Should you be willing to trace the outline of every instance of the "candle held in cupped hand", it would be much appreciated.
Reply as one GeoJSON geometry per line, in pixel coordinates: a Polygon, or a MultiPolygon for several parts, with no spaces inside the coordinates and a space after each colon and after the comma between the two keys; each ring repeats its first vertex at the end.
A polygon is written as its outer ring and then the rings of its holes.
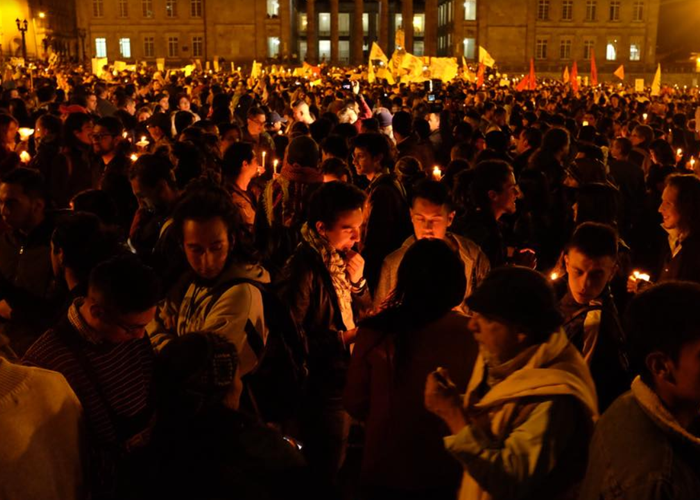
{"type": "Polygon", "coordinates": [[[22,151],[19,156],[20,156],[20,158],[21,162],[27,164],[31,159],[31,158],[30,154],[26,151],[22,151]]]}
{"type": "Polygon", "coordinates": [[[439,181],[442,179],[442,172],[439,166],[435,165],[433,169],[432,174],[434,180],[439,181]]]}
{"type": "Polygon", "coordinates": [[[29,139],[30,136],[34,134],[34,129],[29,128],[25,127],[21,127],[18,131],[20,136],[21,141],[25,141],[29,139]]]}
{"type": "Polygon", "coordinates": [[[136,162],[134,161],[138,160],[138,155],[136,154],[131,154],[130,157],[131,161],[136,162]]]}
{"type": "Polygon", "coordinates": [[[640,271],[636,270],[632,273],[632,278],[635,280],[646,281],[650,281],[650,275],[645,273],[641,273],[640,271]]]}

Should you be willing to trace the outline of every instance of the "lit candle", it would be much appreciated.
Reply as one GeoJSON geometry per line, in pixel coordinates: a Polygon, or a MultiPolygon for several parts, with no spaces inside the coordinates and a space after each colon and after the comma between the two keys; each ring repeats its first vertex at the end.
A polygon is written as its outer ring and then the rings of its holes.
{"type": "Polygon", "coordinates": [[[31,159],[31,158],[30,154],[26,151],[22,151],[19,156],[22,163],[28,164],[31,159]]]}
{"type": "Polygon", "coordinates": [[[441,180],[442,176],[442,172],[439,166],[435,165],[433,169],[432,173],[434,180],[439,181],[441,180]]]}
{"type": "Polygon", "coordinates": [[[558,273],[554,272],[553,271],[550,275],[550,279],[553,281],[557,280],[559,276],[558,273]]]}
{"type": "Polygon", "coordinates": [[[583,127],[585,127],[589,125],[589,122],[587,121],[583,121],[582,124],[583,127]]]}
{"type": "Polygon", "coordinates": [[[146,136],[141,136],[141,139],[136,144],[138,148],[142,149],[147,147],[148,145],[149,144],[146,136]]]}
{"type": "Polygon", "coordinates": [[[18,131],[19,132],[21,141],[25,141],[29,139],[30,136],[34,133],[34,129],[29,128],[25,127],[21,127],[18,131]]]}
{"type": "Polygon", "coordinates": [[[642,116],[644,121],[646,121],[648,117],[648,114],[647,113],[643,113],[643,115],[642,116]]]}
{"type": "Polygon", "coordinates": [[[273,162],[273,174],[277,175],[277,171],[279,160],[275,159],[273,162]]]}
{"type": "Polygon", "coordinates": [[[639,272],[641,271],[635,270],[632,275],[633,280],[639,280],[649,282],[650,280],[650,275],[645,273],[643,273],[639,272]]]}
{"type": "Polygon", "coordinates": [[[680,157],[683,155],[683,151],[682,148],[678,148],[676,152],[677,156],[680,157]]]}
{"type": "Polygon", "coordinates": [[[263,151],[262,154],[262,164],[263,168],[265,167],[266,163],[266,151],[263,151]]]}
{"type": "Polygon", "coordinates": [[[135,162],[138,158],[138,155],[136,154],[131,154],[130,157],[131,161],[135,162]]]}
{"type": "Polygon", "coordinates": [[[122,136],[125,140],[128,136],[128,133],[129,132],[125,131],[122,134],[122,136]]]}
{"type": "Polygon", "coordinates": [[[693,157],[691,157],[690,160],[690,168],[691,170],[694,169],[696,161],[697,160],[693,157]]]}

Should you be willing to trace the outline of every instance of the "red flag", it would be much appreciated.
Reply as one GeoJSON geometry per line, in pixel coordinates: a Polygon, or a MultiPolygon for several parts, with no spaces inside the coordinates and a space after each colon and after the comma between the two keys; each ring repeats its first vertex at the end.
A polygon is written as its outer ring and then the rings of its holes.
{"type": "Polygon", "coordinates": [[[482,62],[478,64],[480,65],[479,66],[477,74],[477,88],[480,88],[484,83],[485,66],[483,62],[482,62]]]}
{"type": "Polygon", "coordinates": [[[624,71],[624,65],[620,65],[619,67],[613,74],[619,78],[619,79],[624,80],[625,76],[624,71]]]}
{"type": "Polygon", "coordinates": [[[531,58],[530,63],[529,85],[529,90],[536,90],[536,78],[534,66],[534,60],[535,59],[531,58]]]}
{"type": "Polygon", "coordinates": [[[523,77],[523,79],[517,84],[516,89],[518,91],[522,91],[529,87],[530,75],[527,75],[523,77]]]}
{"type": "Polygon", "coordinates": [[[574,61],[570,77],[571,87],[574,92],[578,92],[579,88],[578,75],[577,67],[577,63],[578,62],[574,61]]]}
{"type": "Polygon", "coordinates": [[[595,56],[593,50],[591,50],[591,85],[595,86],[598,85],[598,78],[597,69],[595,61],[595,56]]]}

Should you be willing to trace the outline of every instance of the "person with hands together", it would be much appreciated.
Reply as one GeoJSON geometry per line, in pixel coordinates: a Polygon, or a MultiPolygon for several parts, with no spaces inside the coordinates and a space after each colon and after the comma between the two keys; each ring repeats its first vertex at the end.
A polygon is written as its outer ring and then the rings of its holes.
{"type": "Polygon", "coordinates": [[[352,185],[335,181],[323,184],[311,195],[307,221],[301,229],[301,241],[281,271],[277,286],[280,298],[290,309],[291,315],[305,336],[308,347],[308,376],[305,396],[301,402],[301,440],[304,444],[305,457],[314,476],[318,478],[319,498],[334,498],[336,478],[344,459],[351,417],[343,410],[342,395],[350,353],[350,345],[355,340],[356,324],[371,308],[371,298],[364,275],[365,261],[353,248],[360,240],[363,217],[367,197],[362,191],[352,185]]]}
{"type": "Polygon", "coordinates": [[[561,328],[562,318],[557,310],[552,286],[544,276],[525,267],[507,266],[493,271],[466,302],[473,314],[468,326],[479,345],[480,352],[462,404],[447,371],[440,368],[428,375],[424,395],[424,406],[447,424],[453,434],[443,439],[445,448],[460,462],[464,471],[459,500],[570,498],[585,472],[588,445],[598,412],[595,388],[586,363],[561,328]]]}

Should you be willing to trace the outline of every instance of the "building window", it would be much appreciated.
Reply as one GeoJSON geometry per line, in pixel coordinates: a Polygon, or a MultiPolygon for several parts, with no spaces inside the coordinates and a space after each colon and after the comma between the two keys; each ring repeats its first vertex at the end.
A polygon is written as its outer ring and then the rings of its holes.
{"type": "Polygon", "coordinates": [[[367,13],[363,13],[362,16],[362,21],[363,35],[367,36],[369,33],[369,14],[367,13]]]}
{"type": "Polygon", "coordinates": [[[329,36],[331,29],[331,17],[329,13],[323,12],[319,14],[318,34],[322,36],[329,36]]]}
{"type": "Polygon", "coordinates": [[[330,61],[331,57],[331,40],[319,40],[319,60],[330,61]]]}
{"type": "Polygon", "coordinates": [[[305,14],[299,14],[299,32],[302,33],[306,33],[308,25],[307,15],[305,14]]]}
{"type": "Polygon", "coordinates": [[[641,45],[639,42],[635,42],[630,44],[630,61],[640,61],[641,59],[641,45]]]}
{"type": "Polygon", "coordinates": [[[154,37],[150,36],[146,37],[144,37],[143,41],[144,57],[151,58],[155,56],[154,43],[154,37]]]}
{"type": "Polygon", "coordinates": [[[177,58],[179,55],[179,41],[178,37],[168,37],[168,57],[173,58],[177,58]]]}
{"type": "Polygon", "coordinates": [[[191,17],[197,18],[201,18],[203,14],[203,7],[202,0],[190,0],[191,13],[191,17]]]}
{"type": "Polygon", "coordinates": [[[536,59],[540,60],[547,59],[547,51],[548,39],[536,39],[536,59]]]}
{"type": "MultiPolygon", "coordinates": [[[[475,21],[477,12],[477,6],[476,4],[477,0],[466,0],[464,4],[464,11],[465,15],[464,19],[470,21],[475,21]]],[[[458,0],[456,1],[462,1],[458,0]]]]}
{"type": "Polygon", "coordinates": [[[565,40],[561,40],[560,45],[560,59],[571,59],[571,52],[572,42],[569,38],[565,40]]]}
{"type": "Polygon", "coordinates": [[[203,36],[193,36],[192,39],[192,57],[203,57],[203,36]]]}
{"type": "Polygon", "coordinates": [[[421,41],[414,41],[414,55],[419,56],[423,56],[424,54],[424,43],[421,39],[421,41]]]}
{"type": "Polygon", "coordinates": [[[350,13],[340,13],[338,17],[338,28],[340,36],[348,36],[350,33],[350,13]]]}
{"type": "Polygon", "coordinates": [[[586,15],[585,20],[588,21],[595,21],[596,19],[597,1],[595,0],[587,0],[586,3],[586,15]]]}
{"type": "Polygon", "coordinates": [[[463,42],[464,50],[464,54],[465,58],[472,60],[476,58],[476,38],[464,38],[463,42]]]}
{"type": "Polygon", "coordinates": [[[303,61],[306,59],[307,49],[307,41],[305,40],[300,40],[299,44],[299,48],[300,60],[303,61]]]}
{"type": "Polygon", "coordinates": [[[95,41],[95,56],[99,58],[102,58],[107,57],[107,53],[106,38],[96,38],[95,41]]]}
{"type": "Polygon", "coordinates": [[[448,19],[448,23],[451,23],[453,20],[453,2],[451,1],[447,3],[448,19]]]}
{"type": "Polygon", "coordinates": [[[633,21],[643,21],[644,15],[644,1],[638,0],[634,2],[633,7],[633,21]]]}
{"type": "Polygon", "coordinates": [[[537,20],[549,20],[549,10],[550,4],[549,0],[538,0],[537,20]]]}
{"type": "Polygon", "coordinates": [[[278,17],[279,15],[279,9],[280,5],[278,0],[267,0],[267,13],[269,17],[278,17]]]}
{"type": "Polygon", "coordinates": [[[275,58],[279,55],[280,49],[280,37],[267,37],[267,49],[269,58],[275,58]]]}
{"type": "Polygon", "coordinates": [[[620,0],[611,0],[610,3],[610,21],[619,21],[620,19],[620,7],[621,3],[620,0]]]}
{"type": "Polygon", "coordinates": [[[104,16],[104,5],[103,0],[93,0],[93,16],[99,18],[104,16]]]}
{"type": "Polygon", "coordinates": [[[128,0],[119,0],[119,16],[120,18],[124,18],[128,17],[128,0]]]}
{"type": "Polygon", "coordinates": [[[425,14],[415,14],[413,20],[414,36],[423,36],[424,32],[425,24],[425,14]]]}
{"type": "Polygon", "coordinates": [[[585,40],[587,41],[584,41],[583,49],[584,47],[584,52],[583,56],[585,60],[590,60],[591,58],[591,54],[593,53],[594,49],[594,41],[589,40],[585,40]]]}
{"type": "Polygon", "coordinates": [[[606,47],[606,60],[611,61],[615,61],[617,58],[617,40],[608,40],[606,47]]]}
{"type": "Polygon", "coordinates": [[[349,62],[350,56],[350,42],[347,40],[340,40],[338,46],[338,55],[339,61],[345,63],[349,62]]]}
{"type": "Polygon", "coordinates": [[[395,30],[402,29],[403,29],[403,25],[402,14],[395,14],[395,30]]]}
{"type": "Polygon", "coordinates": [[[142,0],[142,16],[146,18],[152,18],[153,16],[153,0],[142,0]]]}
{"type": "Polygon", "coordinates": [[[562,7],[562,20],[567,21],[571,21],[573,18],[573,0],[563,0],[562,7]]]}
{"type": "Polygon", "coordinates": [[[131,58],[131,48],[130,39],[128,38],[120,38],[119,41],[119,48],[121,56],[128,59],[131,58]]]}
{"type": "Polygon", "coordinates": [[[166,0],[166,17],[171,18],[177,17],[177,0],[166,0]]]}

